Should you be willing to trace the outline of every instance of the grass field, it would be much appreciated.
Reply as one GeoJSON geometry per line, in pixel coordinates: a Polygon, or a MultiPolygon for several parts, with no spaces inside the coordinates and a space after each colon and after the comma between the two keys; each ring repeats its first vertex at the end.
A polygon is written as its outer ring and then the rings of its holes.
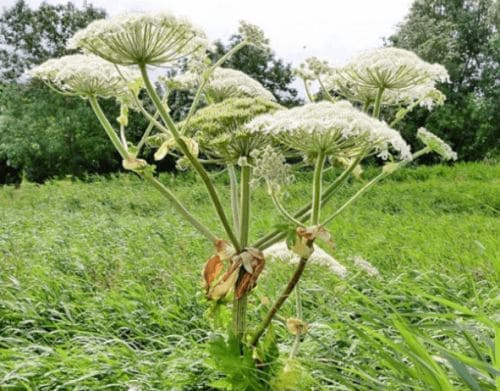
{"type": "MultiPolygon", "coordinates": [[[[175,214],[160,195],[130,174],[111,179],[94,178],[87,183],[65,180],[39,185],[25,183],[19,189],[4,187],[0,192],[0,390],[112,389],[149,390],[204,390],[221,377],[216,364],[208,357],[207,344],[220,331],[210,314],[211,307],[201,290],[201,269],[212,248],[175,214]]],[[[302,283],[305,317],[311,328],[302,344],[296,367],[301,369],[280,380],[281,388],[298,389],[372,390],[495,389],[495,367],[500,362],[499,336],[494,361],[495,328],[499,321],[500,248],[500,165],[458,164],[452,167],[440,166],[404,169],[370,192],[328,226],[338,246],[333,255],[350,270],[347,280],[341,280],[321,266],[309,265],[302,283]],[[355,268],[349,258],[357,254],[367,259],[380,270],[381,276],[372,278],[355,268]],[[301,373],[298,384],[293,374],[301,373]]],[[[293,269],[279,261],[269,261],[250,300],[249,323],[255,325],[267,308],[268,298],[276,298],[293,269]]],[[[207,225],[213,225],[214,216],[203,188],[188,174],[176,177],[164,175],[161,180],[172,188],[207,225]]],[[[253,194],[254,209],[252,238],[256,238],[280,221],[264,191],[258,188],[253,194]]],[[[272,327],[281,350],[286,353],[294,339],[287,331],[284,320],[295,313],[291,299],[272,327]]],[[[303,172],[292,187],[287,204],[292,209],[310,195],[301,193],[312,174],[303,172]]],[[[340,190],[329,208],[338,206],[362,184],[354,181],[340,190]]],[[[225,174],[218,174],[218,187],[228,186],[225,174]]],[[[218,319],[228,316],[223,309],[218,319]]]]}

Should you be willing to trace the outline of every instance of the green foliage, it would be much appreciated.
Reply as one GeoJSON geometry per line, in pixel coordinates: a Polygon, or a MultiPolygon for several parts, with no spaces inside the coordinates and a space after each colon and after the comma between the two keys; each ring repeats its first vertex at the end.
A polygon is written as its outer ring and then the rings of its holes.
{"type": "Polygon", "coordinates": [[[224,374],[223,378],[211,382],[210,386],[220,389],[240,391],[261,390],[265,390],[268,388],[263,386],[258,376],[252,356],[252,351],[245,347],[240,348],[240,343],[231,333],[227,341],[222,335],[214,336],[210,342],[208,350],[210,356],[209,365],[224,374]]]}
{"type": "Polygon", "coordinates": [[[499,12],[498,3],[493,0],[420,0],[414,2],[409,14],[396,33],[387,40],[392,45],[414,51],[426,61],[441,63],[448,69],[452,84],[439,86],[447,97],[446,104],[429,113],[422,109],[416,110],[398,126],[408,134],[414,134],[417,127],[425,126],[450,143],[461,159],[472,160],[498,156],[500,149],[500,126],[500,90],[496,81],[498,76],[500,60],[500,36],[498,22],[499,12]]]}
{"type": "Polygon", "coordinates": [[[24,172],[28,180],[42,182],[48,178],[67,175],[81,176],[86,172],[107,172],[118,169],[117,154],[108,141],[104,132],[100,130],[98,121],[87,103],[81,99],[69,98],[51,91],[39,83],[24,85],[12,84],[1,89],[1,100],[3,107],[0,125],[0,160],[5,160],[12,167],[24,172]]]}
{"type": "MultiPolygon", "coordinates": [[[[96,177],[89,183],[65,180],[51,181],[42,186],[24,182],[20,188],[2,187],[0,194],[0,215],[0,389],[101,389],[207,389],[218,380],[225,381],[219,369],[207,363],[209,340],[221,331],[217,323],[211,328],[199,273],[213,249],[169,208],[160,194],[152,191],[132,173],[109,180],[96,177]]],[[[494,378],[500,364],[494,358],[495,334],[492,322],[497,321],[500,272],[498,215],[500,208],[498,181],[500,165],[459,164],[401,169],[327,226],[338,246],[333,255],[348,268],[348,279],[340,280],[325,267],[308,264],[301,286],[305,321],[312,321],[296,362],[276,361],[276,347],[284,357],[293,337],[287,330],[285,319],[296,315],[292,301],[286,303],[273,323],[273,330],[262,342],[257,353],[263,365],[248,372],[249,379],[259,379],[273,389],[304,390],[318,389],[361,390],[431,390],[432,373],[443,373],[456,390],[474,389],[476,382],[482,390],[494,389],[494,378]],[[371,279],[348,260],[350,256],[360,254],[380,269],[381,277],[371,279]]],[[[249,328],[256,327],[271,299],[280,294],[294,268],[290,265],[268,259],[258,285],[249,298],[249,328]]],[[[187,173],[176,177],[164,174],[159,176],[206,225],[213,226],[214,212],[206,206],[206,191],[187,173]]],[[[252,196],[256,207],[252,219],[251,242],[265,233],[280,216],[269,205],[269,198],[264,189],[254,189],[252,196]]],[[[289,189],[287,204],[292,210],[303,203],[304,189],[312,173],[304,170],[289,189]]],[[[354,180],[341,188],[328,208],[329,213],[363,185],[354,180]]],[[[231,350],[231,344],[216,337],[218,351],[231,350]]],[[[217,185],[228,186],[227,176],[217,174],[217,185]]],[[[364,175],[369,179],[377,171],[367,168],[364,175]]],[[[326,172],[325,181],[333,180],[335,172],[326,172]]],[[[222,314],[225,324],[229,314],[222,314]]]]}
{"type": "Polygon", "coordinates": [[[69,2],[65,4],[53,5],[43,2],[38,9],[31,9],[25,0],[17,0],[13,6],[4,10],[0,18],[0,81],[7,82],[17,80],[26,71],[35,65],[54,57],[59,57],[69,53],[65,48],[66,42],[76,31],[84,27],[93,20],[105,18],[105,10],[96,8],[91,5],[79,10],[73,3],[69,2]]]}
{"type": "MultiPolygon", "coordinates": [[[[51,5],[44,3],[36,10],[30,9],[24,1],[18,1],[13,7],[4,10],[0,18],[0,62],[2,66],[0,77],[0,183],[19,181],[23,174],[30,181],[42,182],[50,178],[68,175],[80,177],[88,173],[104,173],[115,171],[120,167],[117,155],[87,102],[80,99],[64,97],[52,91],[41,83],[36,81],[24,82],[21,77],[26,70],[52,57],[68,54],[65,48],[66,40],[91,21],[105,16],[105,11],[89,6],[79,10],[71,3],[64,5],[51,5]]],[[[129,128],[129,137],[133,142],[146,126],[142,117],[131,115],[131,122],[129,128]]],[[[110,119],[116,118],[119,111],[117,105],[109,101],[103,105],[110,119]]]]}

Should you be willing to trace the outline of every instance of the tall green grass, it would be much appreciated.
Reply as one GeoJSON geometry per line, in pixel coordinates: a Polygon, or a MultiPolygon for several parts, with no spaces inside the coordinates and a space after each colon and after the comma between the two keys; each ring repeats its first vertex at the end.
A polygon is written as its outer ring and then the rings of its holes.
{"type": "MultiPolygon", "coordinates": [[[[55,181],[42,186],[25,184],[19,189],[4,187],[0,192],[0,389],[30,390],[89,389],[191,390],[207,389],[223,377],[208,356],[208,345],[220,332],[218,321],[230,315],[221,307],[215,317],[213,305],[205,300],[201,287],[201,267],[213,249],[169,208],[162,197],[130,174],[110,179],[92,178],[89,182],[55,181]]],[[[499,339],[500,223],[500,165],[460,164],[452,167],[440,166],[405,169],[374,189],[329,225],[337,246],[332,254],[349,268],[348,278],[342,281],[322,267],[309,264],[302,284],[305,319],[311,323],[296,363],[287,363],[295,369],[282,375],[269,387],[287,389],[384,390],[408,390],[495,389],[499,366],[499,339]],[[354,267],[349,258],[360,254],[380,270],[381,276],[373,279],[354,267]]],[[[255,326],[272,298],[278,294],[293,269],[288,265],[270,259],[256,289],[250,298],[249,323],[255,326]]],[[[178,193],[208,226],[215,219],[202,187],[188,174],[177,176],[163,175],[161,179],[178,193]]],[[[254,190],[253,238],[257,238],[280,220],[263,190],[254,190]]],[[[284,358],[293,338],[286,330],[285,319],[294,314],[293,303],[287,303],[272,327],[284,358]]],[[[304,171],[290,189],[286,205],[292,209],[310,196],[302,192],[312,173],[304,171]]],[[[355,180],[341,189],[330,205],[331,211],[362,185],[355,180]]],[[[219,187],[228,185],[225,174],[216,174],[219,187]]]]}

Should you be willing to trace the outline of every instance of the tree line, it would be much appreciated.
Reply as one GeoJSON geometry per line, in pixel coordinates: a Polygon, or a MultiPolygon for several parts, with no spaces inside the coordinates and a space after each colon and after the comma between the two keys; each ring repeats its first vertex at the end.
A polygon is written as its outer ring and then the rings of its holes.
{"type": "MultiPolygon", "coordinates": [[[[63,5],[51,5],[44,3],[34,10],[23,0],[18,0],[11,8],[4,8],[0,16],[0,183],[18,182],[23,176],[29,180],[39,182],[55,177],[110,173],[120,170],[119,161],[87,104],[82,100],[58,95],[41,83],[27,79],[25,75],[26,70],[53,57],[69,54],[65,46],[68,38],[94,20],[106,17],[105,10],[94,7],[90,4],[80,8],[70,2],[63,5]]],[[[405,20],[397,28],[396,33],[386,39],[386,44],[412,50],[426,61],[442,63],[450,72],[451,82],[440,87],[447,96],[446,104],[430,113],[418,109],[409,115],[401,128],[410,141],[419,126],[426,126],[451,144],[462,160],[496,159],[499,155],[500,125],[500,102],[498,76],[498,66],[500,58],[499,18],[500,12],[495,0],[415,0],[405,20]]],[[[273,52],[246,47],[230,59],[224,66],[241,70],[258,80],[277,97],[280,104],[290,107],[302,102],[293,86],[293,73],[291,64],[277,58],[273,52]]],[[[182,91],[168,97],[176,119],[181,119],[192,97],[182,91]]],[[[210,57],[216,60],[242,39],[235,33],[227,43],[218,41],[210,57]]],[[[147,125],[141,116],[132,117],[130,129],[136,129],[138,135],[147,125]]],[[[112,119],[118,108],[111,100],[103,105],[112,119]]],[[[173,169],[173,163],[167,160],[159,165],[158,170],[173,169]]]]}

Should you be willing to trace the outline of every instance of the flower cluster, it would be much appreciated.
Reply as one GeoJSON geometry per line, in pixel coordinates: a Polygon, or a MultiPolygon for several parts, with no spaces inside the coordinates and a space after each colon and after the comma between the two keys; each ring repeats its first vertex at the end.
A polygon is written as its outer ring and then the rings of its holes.
{"type": "Polygon", "coordinates": [[[422,127],[417,130],[417,137],[432,151],[436,152],[446,160],[457,160],[457,153],[452,150],[451,147],[440,138],[426,129],[422,127]]]}
{"type": "Polygon", "coordinates": [[[256,47],[264,48],[265,49],[269,43],[268,39],[266,38],[262,29],[257,26],[252,24],[245,21],[240,21],[240,24],[238,30],[239,35],[241,35],[245,41],[252,45],[256,47]]]}
{"type": "Polygon", "coordinates": [[[373,118],[366,114],[356,109],[348,101],[341,101],[333,103],[323,101],[318,103],[312,103],[299,107],[260,116],[251,121],[246,127],[251,132],[268,134],[272,135],[291,148],[313,155],[322,152],[329,155],[349,158],[363,152],[367,154],[377,152],[381,158],[388,158],[390,146],[398,152],[401,159],[411,160],[410,148],[397,131],[390,128],[386,123],[373,118]]]}
{"type": "Polygon", "coordinates": [[[435,88],[436,83],[449,81],[449,77],[445,68],[438,64],[431,64],[424,61],[415,54],[406,50],[395,48],[383,48],[361,54],[354,58],[344,67],[333,69],[325,79],[324,83],[326,88],[350,99],[364,103],[373,103],[376,99],[377,94],[382,91],[381,101],[382,105],[400,105],[407,106],[416,103],[429,109],[444,102],[444,95],[435,88]]]}
{"type": "Polygon", "coordinates": [[[287,186],[293,181],[293,177],[290,165],[285,162],[285,158],[282,153],[278,151],[268,144],[262,149],[257,149],[251,152],[251,156],[253,160],[253,175],[252,184],[255,184],[261,180],[265,181],[270,192],[275,194],[280,192],[282,188],[287,186]]]}
{"type": "Polygon", "coordinates": [[[114,65],[98,57],[91,55],[76,54],[62,57],[58,59],[51,59],[29,71],[31,76],[40,79],[54,87],[62,92],[87,97],[91,96],[112,97],[124,97],[129,95],[129,88],[128,84],[137,82],[140,78],[140,74],[136,71],[126,68],[117,69],[114,65]]]}
{"type": "MultiPolygon", "coordinates": [[[[256,80],[244,73],[240,71],[228,68],[216,68],[206,83],[204,90],[209,99],[215,102],[220,102],[228,98],[249,97],[260,98],[272,101],[275,101],[275,97],[256,80]]],[[[192,89],[198,86],[201,81],[201,77],[193,72],[188,72],[173,79],[169,84],[171,88],[182,89],[192,89]]]]}
{"type": "Polygon", "coordinates": [[[274,102],[260,98],[230,98],[222,102],[213,104],[199,110],[192,116],[187,126],[185,122],[180,122],[179,127],[187,134],[196,138],[202,148],[216,154],[218,156],[231,161],[237,160],[241,156],[248,156],[252,150],[260,148],[268,141],[257,135],[251,134],[244,128],[245,124],[258,115],[275,111],[283,107],[274,102]]]}
{"type": "Polygon", "coordinates": [[[310,81],[314,80],[323,75],[328,75],[333,72],[333,68],[329,65],[327,61],[321,60],[316,57],[311,57],[307,59],[306,58],[305,62],[300,64],[298,68],[293,71],[295,75],[301,78],[305,81],[310,81]]]}
{"type": "Polygon", "coordinates": [[[352,260],[355,266],[361,271],[372,277],[376,277],[380,275],[379,270],[369,262],[360,256],[353,256],[352,260]]]}
{"type": "Polygon", "coordinates": [[[204,56],[208,46],[208,42],[204,33],[185,19],[179,18],[167,13],[126,13],[107,19],[94,21],[85,28],[76,33],[69,43],[69,48],[80,48],[116,64],[127,65],[137,64],[142,65],[160,65],[178,60],[187,56],[204,56]]]}

